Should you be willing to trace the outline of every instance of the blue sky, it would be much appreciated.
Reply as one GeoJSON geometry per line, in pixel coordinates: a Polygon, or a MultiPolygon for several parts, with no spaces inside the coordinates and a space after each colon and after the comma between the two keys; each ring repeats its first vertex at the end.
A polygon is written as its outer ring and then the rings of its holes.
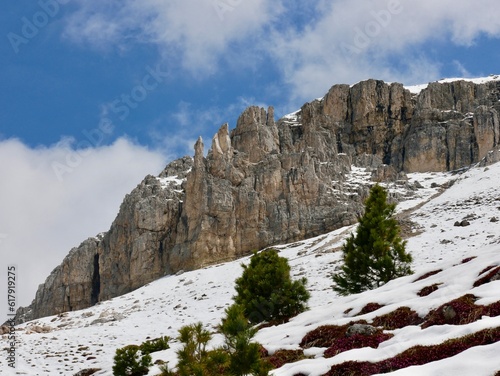
{"type": "Polygon", "coordinates": [[[35,1],[20,0],[4,5],[0,18],[0,198],[0,250],[3,260],[20,265],[21,304],[29,304],[37,286],[74,246],[87,237],[108,229],[124,196],[149,173],[157,174],[169,160],[192,153],[193,142],[201,135],[207,145],[219,126],[226,122],[234,129],[238,115],[249,105],[274,106],[277,117],[292,112],[305,102],[324,95],[334,83],[354,83],[369,77],[412,84],[424,83],[445,77],[475,77],[500,73],[500,9],[494,0],[469,1],[337,0],[298,1],[273,0],[45,0],[35,1]]]}

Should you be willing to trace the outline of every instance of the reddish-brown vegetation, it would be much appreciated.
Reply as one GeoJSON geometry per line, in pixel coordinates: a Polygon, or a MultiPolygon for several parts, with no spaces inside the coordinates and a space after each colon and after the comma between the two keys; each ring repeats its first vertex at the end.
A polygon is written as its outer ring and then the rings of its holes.
{"type": "Polygon", "coordinates": [[[485,276],[477,280],[473,285],[473,287],[477,287],[487,283],[492,282],[495,278],[498,279],[500,274],[500,266],[498,266],[489,271],[485,276]]]}
{"type": "Polygon", "coordinates": [[[435,325],[451,324],[452,325],[465,325],[477,321],[483,316],[488,316],[493,317],[500,316],[500,301],[491,304],[487,306],[476,305],[475,302],[477,299],[474,295],[468,294],[447,303],[432,311],[426,316],[425,321],[422,325],[422,328],[426,328],[435,325]]]}
{"type": "Polygon", "coordinates": [[[367,303],[356,316],[358,316],[370,313],[375,311],[385,306],[377,303],[367,303]]]}
{"type": "Polygon", "coordinates": [[[408,307],[400,307],[396,309],[396,310],[384,315],[375,317],[373,320],[373,325],[382,327],[386,330],[390,330],[399,329],[411,325],[420,325],[423,321],[416,312],[412,310],[408,307]]]}
{"type": "Polygon", "coordinates": [[[271,356],[267,357],[267,360],[272,364],[274,368],[278,368],[283,366],[284,364],[291,363],[307,358],[304,355],[303,350],[278,350],[271,356]]]}
{"type": "Polygon", "coordinates": [[[421,289],[417,294],[418,296],[423,297],[427,296],[436,291],[439,289],[439,284],[432,284],[434,285],[427,286],[421,289]]]}
{"type": "Polygon", "coordinates": [[[442,269],[437,269],[439,270],[432,271],[425,274],[416,279],[414,282],[417,282],[428,278],[432,276],[441,272],[442,272],[442,269]]]}
{"type": "Polygon", "coordinates": [[[264,358],[268,357],[269,355],[268,351],[261,345],[260,344],[259,352],[261,357],[264,358]]]}
{"type": "Polygon", "coordinates": [[[496,265],[491,265],[487,267],[482,270],[478,275],[479,276],[496,267],[496,265]]]}
{"type": "Polygon", "coordinates": [[[496,302],[484,307],[483,309],[483,313],[485,316],[494,317],[500,316],[500,301],[498,301],[496,302]]]}
{"type": "Polygon", "coordinates": [[[337,339],[334,344],[327,349],[324,354],[325,358],[332,357],[342,352],[348,351],[354,349],[368,347],[377,348],[379,344],[393,337],[393,335],[384,333],[382,331],[378,331],[376,334],[368,335],[356,334],[350,337],[345,337],[337,339]]]}
{"type": "Polygon", "coordinates": [[[387,373],[412,366],[425,364],[454,356],[472,347],[491,344],[500,341],[500,328],[483,330],[460,338],[449,340],[441,344],[430,346],[415,346],[389,359],[375,363],[367,362],[347,362],[333,366],[324,376],[342,376],[346,375],[353,376],[367,376],[380,373],[387,373]]]}
{"type": "Polygon", "coordinates": [[[321,326],[310,332],[306,334],[300,343],[301,348],[322,347],[329,347],[339,338],[345,337],[346,332],[350,325],[337,326],[331,325],[324,325],[326,326],[321,326]]]}
{"type": "Polygon", "coordinates": [[[432,311],[426,316],[425,321],[422,325],[422,328],[426,328],[431,326],[448,324],[455,325],[464,325],[475,321],[481,317],[483,311],[483,307],[477,306],[473,303],[478,299],[474,295],[468,294],[442,305],[438,308],[432,311]]]}

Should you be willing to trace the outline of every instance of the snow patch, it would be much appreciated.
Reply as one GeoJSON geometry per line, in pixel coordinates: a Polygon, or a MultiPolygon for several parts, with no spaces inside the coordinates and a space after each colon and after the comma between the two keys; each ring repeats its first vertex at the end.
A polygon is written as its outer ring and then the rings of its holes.
{"type": "MultiPolygon", "coordinates": [[[[500,81],[500,75],[491,75],[487,77],[471,78],[450,78],[442,79],[435,82],[444,83],[449,83],[457,81],[466,81],[471,82],[477,84],[482,84],[494,81],[500,81]]],[[[413,94],[419,94],[423,90],[427,88],[429,84],[419,84],[421,85],[405,86],[406,90],[407,89],[413,94]]]]}

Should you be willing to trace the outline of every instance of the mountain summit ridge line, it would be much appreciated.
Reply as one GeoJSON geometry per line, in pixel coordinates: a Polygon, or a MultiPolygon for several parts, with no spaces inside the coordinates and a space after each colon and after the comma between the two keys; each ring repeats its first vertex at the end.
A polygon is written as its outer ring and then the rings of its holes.
{"type": "Polygon", "coordinates": [[[494,79],[481,83],[468,81],[434,82],[415,94],[401,84],[370,80],[353,85],[334,85],[323,99],[304,104],[300,110],[275,121],[273,108],[249,107],[240,115],[235,130],[224,124],[214,136],[207,157],[203,155],[204,146],[201,138],[196,142],[194,158],[184,157],[170,163],[158,177],[148,175],[124,200],[109,231],[88,239],[72,250],[39,287],[31,306],[18,309],[17,323],[68,311],[81,309],[131,291],[167,274],[193,269],[247,255],[254,250],[313,237],[355,222],[368,191],[367,187],[352,187],[346,180],[353,165],[372,170],[374,180],[404,180],[405,172],[448,171],[464,168],[487,158],[492,162],[498,160],[500,96],[500,81],[494,79]]]}

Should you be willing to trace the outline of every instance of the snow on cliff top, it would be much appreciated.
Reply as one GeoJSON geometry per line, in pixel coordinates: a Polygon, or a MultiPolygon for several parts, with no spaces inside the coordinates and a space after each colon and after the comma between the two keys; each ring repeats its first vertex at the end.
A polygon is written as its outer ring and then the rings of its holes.
{"type": "MultiPolygon", "coordinates": [[[[470,78],[459,77],[453,78],[447,78],[435,81],[441,83],[449,83],[457,81],[465,81],[472,82],[476,84],[483,84],[489,82],[496,81],[500,81],[500,75],[493,75],[487,76],[488,77],[470,78]]],[[[292,123],[292,125],[296,125],[300,122],[298,120],[298,115],[301,111],[300,109],[285,115],[281,118],[287,122],[292,123]]],[[[413,94],[419,94],[423,90],[428,87],[429,83],[424,84],[412,85],[404,85],[405,88],[409,90],[413,94]]],[[[315,99],[320,101],[324,99],[324,97],[315,99]]],[[[360,82],[355,83],[350,86],[352,87],[356,85],[360,82]]],[[[391,84],[391,82],[386,82],[387,85],[391,84]]]]}
{"type": "MultiPolygon", "coordinates": [[[[500,75],[491,75],[487,77],[473,78],[450,78],[442,79],[436,82],[443,83],[449,83],[457,81],[465,81],[472,82],[476,84],[482,84],[493,81],[500,81],[500,75]]],[[[409,86],[404,87],[414,94],[418,94],[424,89],[428,87],[429,83],[424,84],[409,86]]]]}

